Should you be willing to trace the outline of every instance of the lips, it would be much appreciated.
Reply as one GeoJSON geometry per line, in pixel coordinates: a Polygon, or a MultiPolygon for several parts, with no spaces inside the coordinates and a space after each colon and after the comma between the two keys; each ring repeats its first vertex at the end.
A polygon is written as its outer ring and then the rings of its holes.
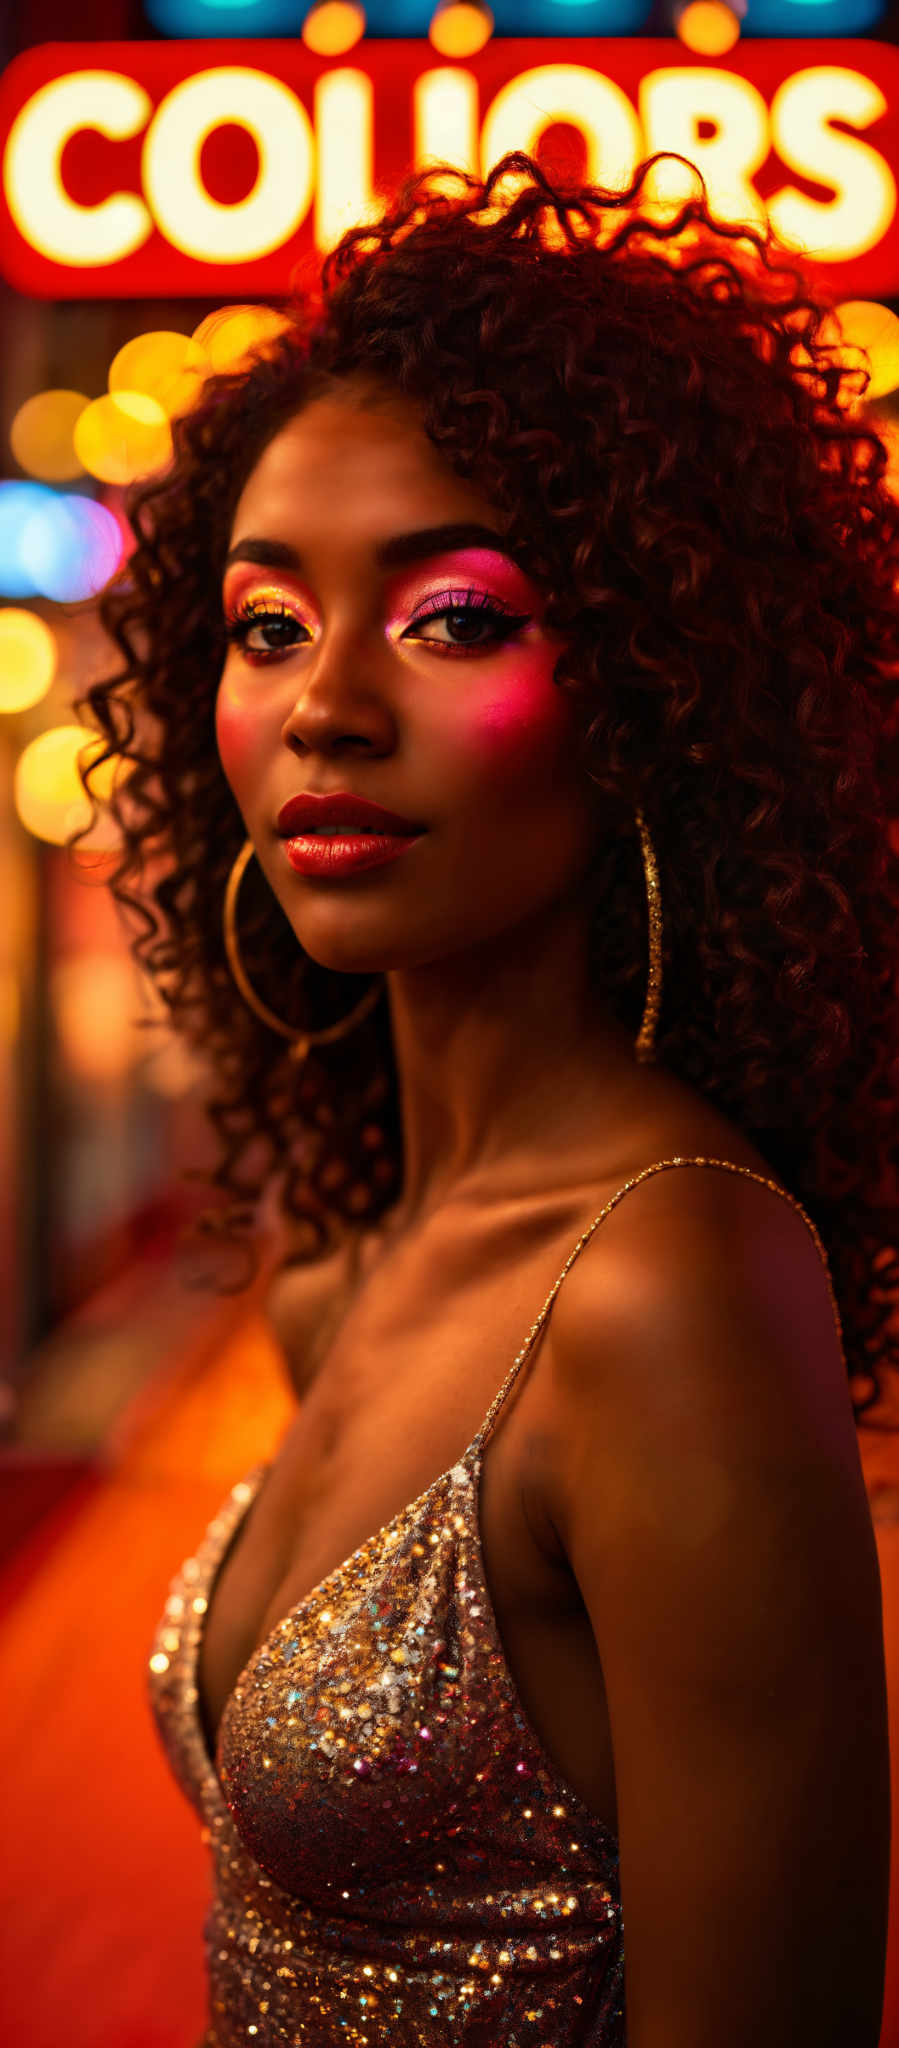
{"type": "Polygon", "coordinates": [[[336,826],[398,836],[411,836],[423,830],[422,826],[350,791],[318,795],[311,792],[305,792],[289,800],[278,813],[277,828],[280,835],[288,837],[315,830],[316,826],[336,826]]]}

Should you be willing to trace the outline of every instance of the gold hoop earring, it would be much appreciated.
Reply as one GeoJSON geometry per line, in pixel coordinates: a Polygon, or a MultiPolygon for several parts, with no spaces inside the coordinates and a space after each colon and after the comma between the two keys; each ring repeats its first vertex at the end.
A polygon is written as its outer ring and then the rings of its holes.
{"type": "Polygon", "coordinates": [[[276,1016],[253,991],[241,962],[237,933],[237,899],[241,881],[255,850],[252,840],[248,837],[230,869],[224,897],[223,930],[227,959],[237,987],[248,1005],[269,1028],[290,1040],[289,1058],[298,1063],[305,1059],[311,1047],[342,1038],[370,1012],[381,992],[385,977],[381,974],[348,1016],[323,1030],[300,1032],[276,1016]]]}
{"type": "MultiPolygon", "coordinates": [[[[245,1001],[270,1028],[290,1040],[290,1059],[300,1063],[313,1045],[335,1041],[348,1033],[374,1006],[384,981],[384,975],[376,977],[375,982],[345,1019],[321,1031],[300,1033],[276,1016],[256,995],[249,982],[240,957],[237,933],[237,898],[242,877],[255,849],[249,837],[237,856],[228,877],[225,894],[223,927],[226,953],[233,977],[245,1001]]],[[[640,837],[646,889],[649,933],[649,960],[648,983],[643,1016],[635,1042],[635,1059],[642,1064],[656,1060],[655,1040],[662,995],[662,917],[660,884],[654,846],[641,808],[636,809],[635,818],[640,837]]]]}
{"type": "Polygon", "coordinates": [[[649,935],[649,959],[648,982],[643,1018],[635,1043],[635,1058],[640,1064],[656,1060],[655,1038],[661,1003],[662,985],[662,911],[658,868],[652,840],[642,810],[638,807],[634,813],[640,837],[646,889],[649,935]]]}

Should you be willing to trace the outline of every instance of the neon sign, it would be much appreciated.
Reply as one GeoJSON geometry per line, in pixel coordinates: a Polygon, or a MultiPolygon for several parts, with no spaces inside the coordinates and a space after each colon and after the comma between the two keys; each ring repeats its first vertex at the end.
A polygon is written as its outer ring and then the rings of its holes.
{"type": "MultiPolygon", "coordinates": [[[[22,52],[0,78],[0,271],[21,292],[48,297],[283,295],[292,265],[305,253],[333,245],[348,224],[371,217],[379,198],[407,169],[440,159],[480,174],[511,148],[542,157],[565,141],[575,174],[617,190],[641,159],[659,150],[677,151],[702,168],[714,212],[731,221],[762,223],[766,208],[774,227],[834,296],[899,294],[897,198],[899,50],[872,42],[754,41],[738,45],[731,63],[699,62],[675,40],[502,40],[461,63],[434,63],[422,41],[361,42],[346,61],[318,58],[299,42],[50,44],[22,52]]],[[[671,162],[658,165],[643,189],[652,201],[674,201],[697,187],[687,168],[671,162]]]]}

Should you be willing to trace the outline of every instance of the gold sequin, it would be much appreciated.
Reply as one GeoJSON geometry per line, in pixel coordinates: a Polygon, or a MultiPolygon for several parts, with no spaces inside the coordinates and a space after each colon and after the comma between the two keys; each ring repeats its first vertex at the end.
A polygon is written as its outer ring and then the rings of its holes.
{"type": "Polygon", "coordinates": [[[469,1449],[416,1500],[366,1542],[272,1630],[240,1675],[223,1713],[215,1761],[208,1754],[198,1708],[198,1664],[204,1617],[219,1569],[269,1467],[260,1465],[237,1485],[172,1583],[149,1659],[150,1697],[173,1773],[199,1814],[212,1857],[213,1895],[205,1925],[210,2023],[201,2048],[338,2048],[625,2048],[624,1953],[616,1839],[559,1775],[527,1718],[502,1649],[483,1566],[478,1523],[478,1487],[483,1448],[567,1271],[600,1222],[629,1189],[654,1172],[687,1165],[718,1167],[755,1178],[793,1204],[809,1227],[831,1283],[821,1239],[801,1205],[774,1181],[729,1161],[678,1158],[654,1163],[626,1183],[579,1238],[469,1449]]]}

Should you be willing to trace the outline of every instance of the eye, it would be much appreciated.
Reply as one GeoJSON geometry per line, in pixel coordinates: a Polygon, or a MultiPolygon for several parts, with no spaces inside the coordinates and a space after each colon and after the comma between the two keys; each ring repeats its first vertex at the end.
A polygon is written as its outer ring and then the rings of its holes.
{"type": "Polygon", "coordinates": [[[477,652],[501,643],[529,621],[529,615],[518,615],[486,593],[469,588],[436,593],[423,604],[401,637],[415,637],[443,653],[477,652]],[[447,631],[457,633],[461,625],[462,639],[437,640],[428,635],[426,639],[418,629],[425,623],[447,621],[447,631]]]}
{"type": "MultiPolygon", "coordinates": [[[[414,637],[443,654],[479,653],[500,644],[530,620],[528,615],[518,614],[484,592],[469,588],[435,593],[420,608],[401,637],[414,637]],[[445,622],[450,638],[443,640],[421,632],[421,626],[445,622]]],[[[226,612],[225,627],[227,641],[240,647],[246,660],[257,664],[270,662],[300,646],[309,644],[308,630],[286,605],[269,598],[249,598],[226,612]],[[298,636],[307,633],[306,642],[298,636]]]]}
{"type": "Polygon", "coordinates": [[[226,613],[225,628],[228,641],[241,647],[248,660],[264,661],[292,649],[298,642],[296,635],[307,630],[286,606],[272,602],[249,599],[226,613]]]}

